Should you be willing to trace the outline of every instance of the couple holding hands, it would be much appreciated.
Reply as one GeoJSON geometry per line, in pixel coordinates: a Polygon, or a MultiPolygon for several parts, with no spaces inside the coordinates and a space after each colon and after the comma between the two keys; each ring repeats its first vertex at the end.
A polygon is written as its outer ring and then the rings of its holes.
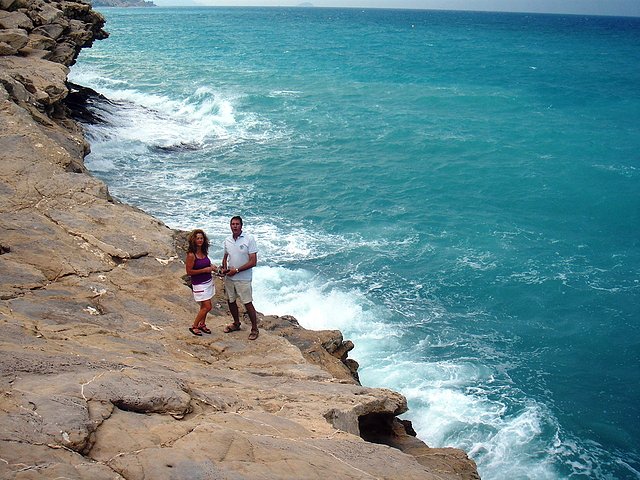
{"type": "Polygon", "coordinates": [[[210,334],[211,330],[206,325],[206,316],[212,308],[211,299],[215,293],[215,288],[212,273],[224,277],[224,286],[225,294],[233,320],[231,324],[225,326],[224,333],[240,330],[239,308],[235,300],[239,299],[244,305],[251,322],[250,340],[258,339],[257,314],[252,302],[252,269],[257,263],[257,246],[253,236],[242,232],[243,222],[241,217],[235,216],[230,219],[231,234],[224,240],[224,252],[221,267],[212,264],[208,256],[209,241],[205,232],[200,229],[193,230],[188,236],[188,250],[186,258],[186,272],[191,278],[194,299],[200,304],[200,309],[189,331],[194,335],[199,336],[203,333],[210,334]]]}

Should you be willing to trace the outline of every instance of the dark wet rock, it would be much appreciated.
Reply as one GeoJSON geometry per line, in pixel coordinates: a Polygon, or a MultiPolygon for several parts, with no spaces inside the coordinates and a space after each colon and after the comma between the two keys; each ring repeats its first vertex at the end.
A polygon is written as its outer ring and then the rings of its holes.
{"type": "Polygon", "coordinates": [[[69,88],[69,92],[65,100],[65,104],[69,109],[69,113],[72,118],[84,124],[102,124],[106,122],[102,110],[102,105],[116,105],[103,95],[90,88],[81,86],[70,82],[66,82],[69,88]]]}
{"type": "Polygon", "coordinates": [[[193,151],[203,149],[200,145],[194,143],[190,143],[180,142],[181,143],[170,145],[159,145],[154,147],[154,151],[165,153],[177,153],[187,151],[193,151]]]}

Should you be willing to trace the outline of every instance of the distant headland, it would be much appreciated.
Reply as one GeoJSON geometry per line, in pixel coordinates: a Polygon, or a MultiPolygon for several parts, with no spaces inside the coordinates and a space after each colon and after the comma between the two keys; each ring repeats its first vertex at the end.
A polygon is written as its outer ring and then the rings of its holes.
{"type": "Polygon", "coordinates": [[[92,0],[92,6],[97,7],[156,7],[153,1],[139,0],[92,0]]]}

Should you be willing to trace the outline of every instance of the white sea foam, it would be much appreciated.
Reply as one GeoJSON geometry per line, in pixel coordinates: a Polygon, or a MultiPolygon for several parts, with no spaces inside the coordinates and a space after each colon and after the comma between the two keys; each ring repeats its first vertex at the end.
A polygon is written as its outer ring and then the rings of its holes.
{"type": "Polygon", "coordinates": [[[132,89],[114,89],[101,92],[118,104],[114,106],[103,106],[110,124],[108,128],[118,141],[140,142],[141,144],[163,148],[187,146],[191,148],[201,148],[208,138],[226,138],[229,134],[227,128],[234,124],[233,108],[227,100],[211,97],[194,104],[191,98],[178,102],[159,95],[147,94],[132,89]]]}
{"type": "Polygon", "coordinates": [[[293,227],[283,230],[283,224],[279,225],[269,220],[253,225],[252,231],[260,238],[261,244],[266,251],[270,253],[270,257],[277,262],[299,260],[313,258],[319,258],[317,257],[327,250],[322,247],[330,240],[322,237],[300,227],[293,227]]]}
{"type": "Polygon", "coordinates": [[[94,140],[108,141],[111,137],[121,142],[137,142],[143,145],[166,149],[185,148],[198,149],[211,144],[219,147],[223,144],[232,144],[248,140],[258,142],[272,141],[286,136],[286,132],[273,126],[265,119],[258,117],[254,112],[238,112],[235,107],[239,99],[236,95],[221,93],[208,86],[200,86],[192,93],[177,99],[154,93],[150,93],[103,76],[99,72],[86,68],[72,69],[70,80],[94,89],[116,104],[104,104],[100,105],[101,113],[107,121],[107,126],[93,125],[87,127],[94,140]]]}
{"type": "Polygon", "coordinates": [[[281,267],[258,267],[254,279],[256,302],[257,308],[264,313],[282,315],[293,315],[303,327],[316,330],[327,329],[339,329],[346,335],[364,339],[386,338],[390,332],[390,327],[380,318],[375,318],[379,313],[360,291],[354,290],[344,291],[334,284],[307,270],[300,269],[292,270],[281,267]]]}
{"type": "Polygon", "coordinates": [[[626,177],[631,178],[638,173],[638,168],[632,165],[628,165],[618,164],[609,165],[595,164],[594,168],[619,174],[626,177]]]}
{"type": "Polygon", "coordinates": [[[457,260],[457,263],[475,270],[491,270],[495,269],[497,265],[495,260],[495,256],[488,252],[481,252],[477,253],[470,253],[463,256],[457,260]]]}

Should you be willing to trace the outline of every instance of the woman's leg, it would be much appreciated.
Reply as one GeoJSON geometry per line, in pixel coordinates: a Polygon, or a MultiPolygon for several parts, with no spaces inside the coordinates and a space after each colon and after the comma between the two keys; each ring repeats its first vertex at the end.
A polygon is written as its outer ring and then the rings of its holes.
{"type": "Polygon", "coordinates": [[[212,308],[211,300],[207,300],[200,302],[200,309],[194,321],[193,328],[205,327],[206,317],[208,313],[212,308]]]}

